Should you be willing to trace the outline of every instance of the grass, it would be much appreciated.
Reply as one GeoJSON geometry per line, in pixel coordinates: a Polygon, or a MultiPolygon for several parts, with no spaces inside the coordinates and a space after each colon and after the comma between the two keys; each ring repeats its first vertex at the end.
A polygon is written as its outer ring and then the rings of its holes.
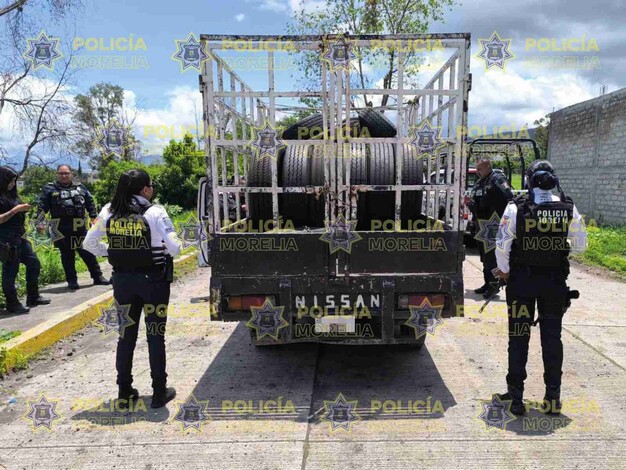
{"type": "Polygon", "coordinates": [[[574,258],[584,263],[603,267],[615,272],[622,274],[626,274],[626,226],[617,227],[613,226],[598,227],[596,226],[587,226],[588,240],[588,249],[583,253],[574,255],[574,258]]]}
{"type": "MultiPolygon", "coordinates": [[[[41,268],[39,280],[40,287],[45,285],[57,283],[65,281],[65,274],[61,262],[60,254],[59,250],[41,247],[37,247],[36,252],[41,264],[41,268]]],[[[16,282],[18,296],[22,297],[26,294],[25,275],[25,266],[20,264],[20,268],[16,282]]],[[[187,220],[191,214],[195,214],[195,211],[185,211],[173,210],[174,216],[172,217],[174,224],[187,220]]],[[[76,254],[76,272],[80,273],[88,271],[87,267],[78,254],[76,254]]],[[[4,294],[0,291],[0,305],[4,305],[5,301],[4,294]]],[[[99,263],[106,259],[104,258],[98,258],[99,263]]],[[[179,206],[171,206],[176,209],[179,206]]]]}
{"type": "Polygon", "coordinates": [[[11,331],[4,329],[0,329],[0,344],[6,342],[15,337],[20,335],[22,331],[11,331]]]}

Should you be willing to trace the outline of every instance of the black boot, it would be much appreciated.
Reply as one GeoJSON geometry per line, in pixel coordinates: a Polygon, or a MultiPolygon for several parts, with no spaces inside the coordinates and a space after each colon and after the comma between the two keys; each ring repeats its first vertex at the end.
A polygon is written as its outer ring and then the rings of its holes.
{"type": "Polygon", "coordinates": [[[111,282],[102,275],[99,275],[92,280],[94,281],[93,284],[96,285],[109,285],[110,283],[111,282]]]}
{"type": "Polygon", "coordinates": [[[511,412],[516,415],[520,416],[525,414],[525,406],[523,400],[523,387],[520,387],[511,385],[507,385],[507,393],[503,394],[497,394],[497,397],[502,401],[511,401],[511,412]]]}
{"type": "Polygon", "coordinates": [[[164,406],[176,396],[176,390],[172,387],[165,387],[163,388],[155,389],[153,393],[151,404],[151,408],[160,408],[164,406]]]}
{"type": "Polygon", "coordinates": [[[489,288],[489,286],[486,282],[484,285],[479,288],[475,289],[474,288],[474,293],[479,294],[484,294],[489,288]]]}
{"type": "Polygon", "coordinates": [[[542,411],[548,414],[557,415],[561,413],[562,405],[560,398],[560,386],[551,386],[547,385],[543,403],[542,406],[542,411]]]}
{"type": "Polygon", "coordinates": [[[139,393],[137,389],[130,386],[120,386],[118,393],[118,400],[122,400],[124,401],[118,404],[120,409],[128,409],[129,405],[133,400],[137,400],[139,397],[139,393]]]}
{"type": "Polygon", "coordinates": [[[80,287],[77,281],[75,280],[73,281],[68,281],[68,288],[71,290],[78,290],[80,287]]]}
{"type": "Polygon", "coordinates": [[[26,303],[28,307],[33,307],[39,305],[46,305],[51,303],[51,300],[38,295],[37,297],[27,297],[27,299],[26,303]]]}
{"type": "Polygon", "coordinates": [[[24,306],[19,302],[15,303],[17,304],[7,304],[5,308],[8,313],[22,314],[30,312],[30,308],[24,306]]]}
{"type": "Polygon", "coordinates": [[[498,286],[489,285],[487,289],[483,294],[483,298],[487,299],[498,293],[500,289],[500,287],[498,286]]]}

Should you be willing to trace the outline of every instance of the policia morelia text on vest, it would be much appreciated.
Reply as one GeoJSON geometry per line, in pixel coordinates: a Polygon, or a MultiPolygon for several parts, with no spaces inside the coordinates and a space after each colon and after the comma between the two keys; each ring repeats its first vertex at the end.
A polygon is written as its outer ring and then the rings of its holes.
{"type": "Polygon", "coordinates": [[[141,204],[134,200],[130,207],[131,213],[124,215],[115,215],[109,218],[106,225],[106,230],[109,242],[108,251],[109,262],[116,272],[135,272],[163,270],[166,280],[171,281],[173,277],[173,258],[165,253],[165,247],[151,247],[151,230],[148,222],[144,216],[145,212],[153,205],[149,204],[141,204]]]}

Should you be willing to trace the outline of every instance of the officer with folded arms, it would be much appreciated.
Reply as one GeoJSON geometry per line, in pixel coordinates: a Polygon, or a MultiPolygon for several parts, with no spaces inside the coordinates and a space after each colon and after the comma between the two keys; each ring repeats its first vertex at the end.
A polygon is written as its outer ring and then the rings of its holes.
{"type": "Polygon", "coordinates": [[[31,307],[49,304],[50,300],[39,295],[38,282],[40,271],[40,262],[32,247],[31,243],[24,237],[25,231],[25,213],[32,207],[28,204],[23,204],[17,194],[16,184],[18,175],[11,167],[0,167],[0,260],[2,264],[2,287],[6,302],[6,310],[10,313],[28,313],[31,307]],[[15,283],[19,270],[20,263],[24,264],[26,268],[27,307],[25,307],[19,302],[15,283]]]}
{"type": "Polygon", "coordinates": [[[496,241],[496,255],[498,267],[494,273],[507,283],[506,294],[509,327],[507,393],[498,395],[503,400],[511,400],[511,411],[518,415],[524,414],[523,394],[531,326],[539,322],[540,328],[545,388],[544,405],[546,413],[559,414],[561,409],[561,381],[563,358],[563,346],[561,338],[562,318],[576,292],[570,291],[565,282],[569,274],[569,252],[583,252],[587,245],[585,225],[571,198],[564,194],[551,164],[545,160],[535,160],[527,170],[527,193],[508,204],[502,218],[496,241]],[[538,311],[538,320],[534,322],[536,303],[538,311]],[[556,187],[560,196],[551,193],[556,187]]]}
{"type": "Polygon", "coordinates": [[[149,174],[142,170],[131,170],[121,175],[112,202],[104,206],[95,224],[91,227],[84,240],[83,247],[95,255],[108,256],[108,261],[113,267],[113,294],[119,308],[118,314],[127,315],[133,321],[124,326],[118,341],[116,363],[119,399],[128,401],[140,397],[137,389],[133,388],[132,365],[141,313],[143,308],[145,317],[153,392],[151,408],[160,408],[175,397],[175,389],[167,387],[165,340],[165,329],[170,292],[170,285],[173,279],[173,257],[179,254],[182,248],[172,223],[164,208],[150,203],[154,191],[149,174]],[[100,241],[106,234],[108,238],[108,246],[100,241]]]}
{"type": "Polygon", "coordinates": [[[57,167],[57,181],[46,184],[39,199],[38,208],[38,220],[42,220],[45,213],[50,212],[52,219],[58,220],[58,230],[63,237],[53,243],[60,251],[61,259],[69,289],[78,289],[77,274],[75,267],[75,256],[76,250],[85,263],[91,275],[94,285],[106,285],[111,284],[103,275],[96,257],[88,251],[81,248],[81,243],[87,231],[85,216],[85,210],[93,222],[97,215],[96,207],[92,196],[85,186],[73,183],[73,174],[69,165],[63,164],[57,167]]]}

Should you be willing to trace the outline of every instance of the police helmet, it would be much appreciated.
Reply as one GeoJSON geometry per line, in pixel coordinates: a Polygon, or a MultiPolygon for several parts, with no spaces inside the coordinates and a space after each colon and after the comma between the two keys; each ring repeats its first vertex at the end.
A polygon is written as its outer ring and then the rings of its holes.
{"type": "Polygon", "coordinates": [[[545,190],[551,190],[558,186],[558,179],[550,162],[546,160],[536,160],[530,164],[526,172],[527,184],[529,189],[538,188],[545,190]]]}

